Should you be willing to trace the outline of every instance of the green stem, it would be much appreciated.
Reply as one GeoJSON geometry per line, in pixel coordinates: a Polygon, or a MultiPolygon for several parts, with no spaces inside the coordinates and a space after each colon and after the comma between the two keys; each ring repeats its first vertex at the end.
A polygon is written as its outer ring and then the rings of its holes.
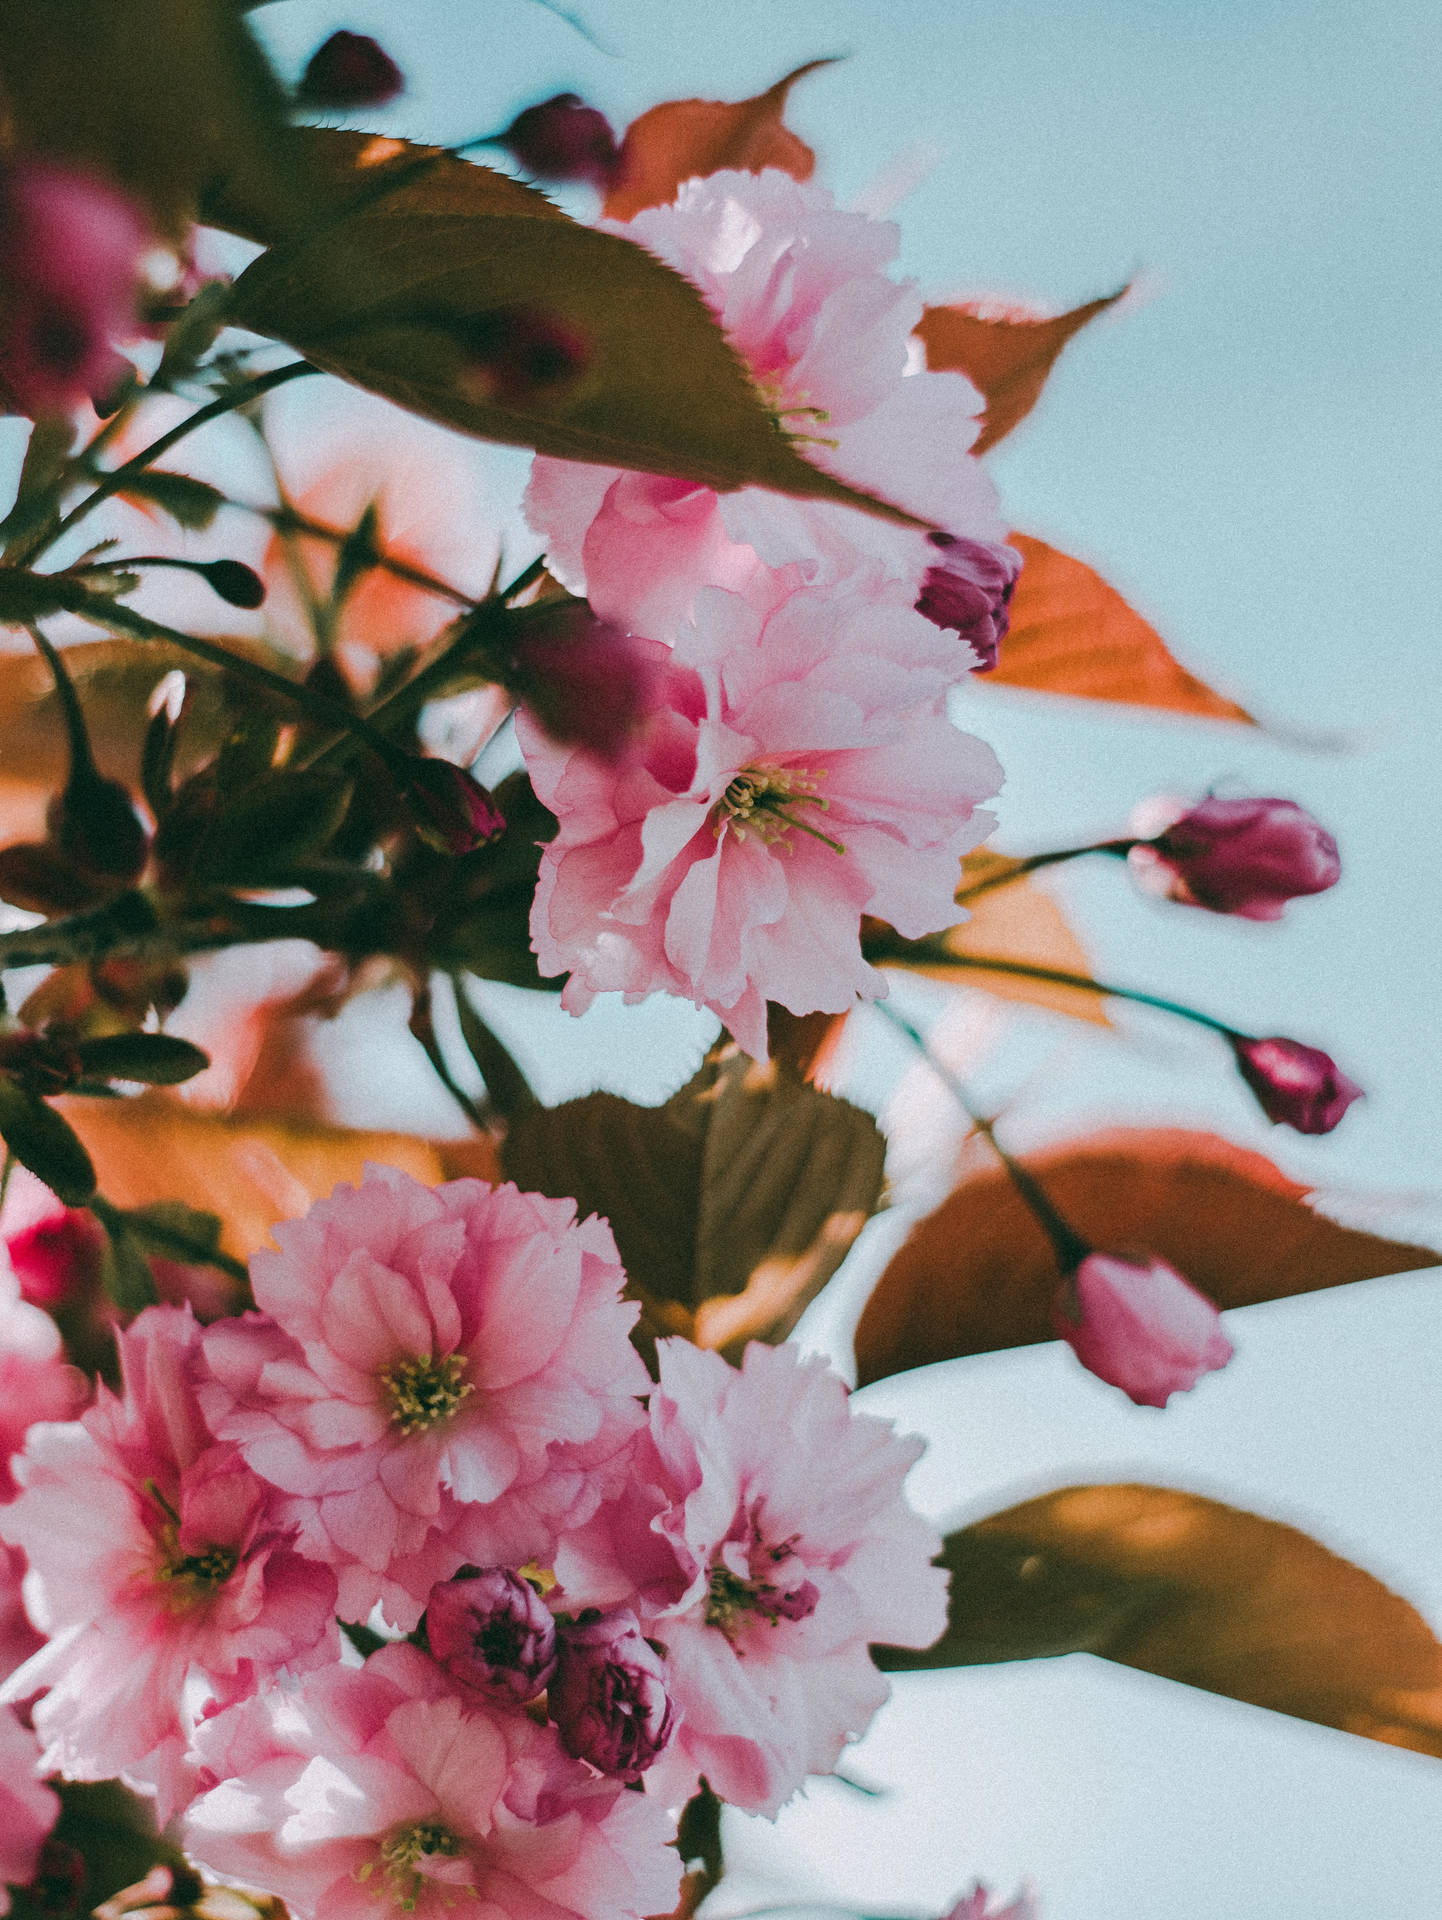
{"type": "MultiPolygon", "coordinates": [[[[375,567],[413,586],[447,600],[464,609],[469,609],[477,604],[474,596],[465,593],[450,583],[418,567],[378,550],[373,557],[375,567]]],[[[288,533],[319,539],[338,546],[343,545],[349,536],[346,530],[332,526],[300,512],[288,503],[274,508],[252,507],[248,510],[267,520],[283,536],[288,533]]]]}
{"type": "Polygon", "coordinates": [[[909,942],[897,940],[875,951],[872,957],[880,964],[903,964],[909,961],[922,961],[925,965],[1003,974],[1073,988],[1156,1008],[1229,1037],[1238,1032],[1226,1022],[1187,1005],[1145,992],[1095,980],[1090,976],[1000,957],[955,953],[928,940],[909,942]]]}
{"type": "Polygon", "coordinates": [[[1061,1215],[1034,1176],[1005,1150],[997,1138],[993,1121],[978,1111],[962,1082],[934,1055],[920,1031],[885,1001],[875,1002],[877,1009],[917,1047],[935,1075],[950,1092],[977,1131],[983,1135],[997,1155],[1018,1192],[1050,1240],[1060,1272],[1071,1274],[1093,1250],[1061,1215]]]}
{"type": "Polygon", "coordinates": [[[162,958],[293,938],[307,939],[328,950],[346,952],[384,950],[376,941],[354,939],[354,908],[317,902],[291,907],[275,907],[229,899],[211,913],[184,920],[162,921],[145,895],[131,891],[97,909],[52,920],[44,925],[0,935],[0,972],[34,966],[57,966],[114,955],[162,958]]]}
{"type": "Polygon", "coordinates": [[[1003,870],[962,887],[955,895],[957,905],[965,905],[984,894],[1010,884],[1036,870],[1095,853],[1124,857],[1138,841],[1132,839],[1120,839],[1041,853],[1017,861],[1003,870]]]}
{"type": "Polygon", "coordinates": [[[417,987],[413,993],[409,1029],[421,1046],[441,1083],[477,1131],[486,1131],[484,1119],[477,1105],[455,1080],[446,1061],[434,1028],[431,984],[427,981],[417,987]]]}
{"type": "Polygon", "coordinates": [[[89,737],[73,683],[60,655],[36,624],[27,623],[27,631],[49,667],[61,705],[67,732],[70,755],[70,781],[96,773],[89,737]]]}

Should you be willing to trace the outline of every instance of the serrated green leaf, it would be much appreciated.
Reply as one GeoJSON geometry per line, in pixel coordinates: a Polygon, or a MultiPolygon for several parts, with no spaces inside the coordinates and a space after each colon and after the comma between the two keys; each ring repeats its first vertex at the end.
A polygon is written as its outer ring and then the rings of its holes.
{"type": "Polygon", "coordinates": [[[0,1136],[16,1159],[44,1182],[67,1207],[83,1207],[95,1192],[96,1176],[90,1156],[66,1120],[38,1096],[22,1089],[9,1079],[0,1076],[0,1136]]]}

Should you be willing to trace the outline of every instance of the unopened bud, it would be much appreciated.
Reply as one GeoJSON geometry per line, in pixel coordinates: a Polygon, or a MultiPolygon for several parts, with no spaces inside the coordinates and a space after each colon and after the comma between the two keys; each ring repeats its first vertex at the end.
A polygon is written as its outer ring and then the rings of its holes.
{"type": "Polygon", "coordinates": [[[1227,799],[1211,795],[1151,840],[1134,848],[1130,859],[1142,869],[1161,868],[1170,898],[1213,911],[1259,920],[1278,920],[1288,899],[1326,891],[1338,881],[1341,869],[1336,841],[1315,819],[1293,801],[1274,797],[1227,799]]]}
{"type": "Polygon", "coordinates": [[[1091,1373],[1122,1390],[1137,1404],[1164,1407],[1172,1393],[1191,1389],[1202,1375],[1225,1366],[1234,1353],[1215,1305],[1166,1263],[1154,1257],[1095,1252],[1085,1257],[1057,1294],[1053,1327],[1091,1373]]]}
{"type": "Polygon", "coordinates": [[[519,1704],[535,1698],[549,1683],[556,1667],[556,1635],[553,1617],[533,1587],[522,1577],[504,1569],[490,1569],[470,1578],[458,1578],[433,1586],[426,1609],[426,1636],[432,1656],[460,1688],[496,1702],[519,1704]]]}
{"type": "Polygon", "coordinates": [[[522,111],[496,143],[506,149],[526,172],[541,180],[563,181],[586,180],[603,190],[611,181],[620,157],[613,130],[604,115],[572,92],[564,92],[522,111]]]}
{"type": "Polygon", "coordinates": [[[313,54],[296,89],[297,100],[306,107],[338,110],[387,104],[403,91],[404,79],[400,69],[373,37],[341,29],[330,36],[313,54]]]}
{"type": "Polygon", "coordinates": [[[394,771],[418,835],[437,851],[454,855],[469,854],[503,832],[506,822],[489,791],[466,770],[444,759],[416,757],[394,771]]]}
{"type": "Polygon", "coordinates": [[[669,650],[660,643],[629,634],[594,615],[584,601],[568,601],[527,610],[513,619],[508,637],[512,688],[547,733],[559,743],[578,745],[606,760],[619,757],[643,720],[658,703],[669,650]]]}
{"type": "Polygon", "coordinates": [[[1352,1102],[1364,1096],[1362,1088],[1350,1079],[1324,1051],[1284,1037],[1251,1038],[1235,1033],[1228,1036],[1241,1074],[1273,1124],[1285,1124],[1304,1134],[1327,1134],[1339,1124],[1352,1102]]]}
{"type": "Polygon", "coordinates": [[[243,563],[228,558],[211,562],[198,564],[192,569],[206,579],[215,593],[231,606],[247,610],[258,608],[264,601],[266,593],[265,583],[257,571],[243,563]]]}
{"type": "Polygon", "coordinates": [[[667,1690],[664,1660],[642,1635],[635,1614],[625,1607],[563,1625],[558,1632],[558,1663],[547,1701],[565,1751],[610,1775],[635,1780],[662,1753],[672,1734],[676,1714],[667,1690]]]}
{"type": "Polygon", "coordinates": [[[98,775],[92,767],[77,766],[62,793],[53,801],[47,817],[52,838],[62,853],[75,862],[84,874],[115,884],[127,884],[140,876],[148,858],[149,837],[124,784],[98,775]]]}
{"type": "Polygon", "coordinates": [[[915,609],[939,627],[956,631],[977,656],[976,672],[990,671],[997,665],[1000,645],[1008,629],[1010,603],[1022,562],[1015,549],[934,531],[927,537],[942,557],[927,570],[915,609]]]}

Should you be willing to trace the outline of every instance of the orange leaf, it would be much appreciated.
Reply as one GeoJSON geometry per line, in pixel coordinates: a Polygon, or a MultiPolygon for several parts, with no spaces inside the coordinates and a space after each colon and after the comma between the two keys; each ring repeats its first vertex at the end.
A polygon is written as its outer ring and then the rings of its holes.
{"type": "Polygon", "coordinates": [[[803,64],[758,96],[735,104],[692,99],[663,103],[647,111],[631,124],[623,138],[616,175],[605,200],[605,215],[626,221],[647,207],[670,203],[684,180],[728,169],[760,170],[777,167],[803,182],[812,176],[816,154],[785,126],[782,118],[791,87],[803,76],[834,62],[820,58],[803,64]]]}
{"type": "MultiPolygon", "coordinates": [[[[1093,1246],[1142,1248],[1170,1263],[1223,1309],[1247,1305],[1442,1263],[1437,1252],[1338,1226],[1306,1205],[1307,1191],[1262,1157],[1213,1135],[1176,1129],[1119,1129],[1029,1156],[1027,1163],[1063,1216],[1093,1246]]],[[[855,1334],[859,1379],[864,1384],[915,1366],[1052,1339],[1051,1309],[1059,1278],[1050,1243],[1001,1168],[965,1178],[936,1211],[918,1224],[880,1278],[855,1334]]]]}
{"type": "Polygon", "coordinates": [[[941,1557],[952,1573],[948,1629],[936,1646],[922,1653],[883,1649],[879,1663],[888,1668],[930,1668],[1086,1651],[1183,1684],[1442,1758],[1442,1648],[1421,1615],[1377,1579],[1290,1526],[1190,1493],[1139,1484],[1061,1488],[948,1536],[941,1557]]]}
{"type": "Polygon", "coordinates": [[[1043,317],[1021,310],[999,312],[977,304],[927,307],[916,330],[926,349],[927,366],[932,370],[963,372],[979,390],[985,401],[982,430],[971,451],[980,456],[1010,432],[1034,407],[1054,363],[1070,339],[1091,320],[1121,299],[1128,289],[1124,286],[1112,295],[1098,298],[1059,316],[1043,317]]]}
{"type": "Polygon", "coordinates": [[[1175,659],[1157,633],[1091,567],[1030,536],[1013,532],[1008,538],[1025,560],[1012,602],[1010,630],[1002,644],[999,665],[986,679],[993,683],[1077,697],[1171,710],[1209,718],[1256,724],[1247,710],[1205,685],[1175,659]]]}
{"type": "Polygon", "coordinates": [[[166,1096],[149,1095],[122,1101],[68,1099],[58,1103],[95,1161],[100,1190],[111,1203],[127,1208],[173,1199],[219,1216],[223,1222],[222,1247],[241,1260],[269,1242],[270,1228],[278,1221],[298,1216],[340,1182],[358,1183],[367,1160],[400,1168],[429,1185],[466,1173],[494,1180],[501,1176],[488,1142],[439,1143],[401,1134],[294,1125],[268,1120],[234,1121],[220,1115],[194,1111],[166,1096]]]}

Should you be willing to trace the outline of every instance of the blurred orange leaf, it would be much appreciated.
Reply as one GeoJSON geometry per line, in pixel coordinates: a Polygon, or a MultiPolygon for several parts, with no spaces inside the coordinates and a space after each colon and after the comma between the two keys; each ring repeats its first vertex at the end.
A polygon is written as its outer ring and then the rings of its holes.
{"type": "Polygon", "coordinates": [[[1010,629],[1001,647],[1000,662],[986,681],[1057,694],[1172,710],[1208,718],[1256,724],[1247,710],[1205,685],[1175,659],[1157,633],[1089,566],[1032,537],[1014,532],[1008,537],[1025,561],[1012,601],[1010,629]]]}
{"type": "Polygon", "coordinates": [[[259,1119],[238,1120],[192,1110],[169,1097],[151,1095],[114,1102],[71,1098],[58,1103],[95,1161],[100,1191],[113,1205],[128,1208],[175,1200],[221,1217],[223,1250],[242,1260],[267,1243],[274,1223],[300,1214],[340,1182],[358,1183],[367,1160],[400,1168],[428,1185],[466,1174],[496,1180],[500,1172],[489,1141],[436,1142],[401,1134],[294,1125],[259,1119]]]}
{"type": "Polygon", "coordinates": [[[683,180],[727,169],[781,169],[803,182],[812,176],[816,154],[782,123],[790,88],[802,77],[834,62],[817,58],[798,67],[760,95],[737,104],[693,99],[662,103],[643,114],[629,126],[622,143],[616,174],[605,200],[605,215],[626,221],[645,208],[670,203],[683,180]]]}
{"type": "MultiPolygon", "coordinates": [[[[1175,1129],[1118,1129],[1027,1157],[1027,1163],[1061,1213],[1093,1246],[1142,1248],[1173,1265],[1222,1308],[1243,1306],[1442,1263],[1438,1252],[1338,1226],[1307,1205],[1308,1189],[1288,1178],[1262,1156],[1209,1134],[1175,1129]]],[[[918,1365],[1052,1339],[1051,1304],[1060,1280],[1050,1244],[1002,1168],[966,1177],[936,1211],[918,1224],[882,1275],[862,1315],[854,1341],[862,1385],[918,1365]]]]}
{"type": "Polygon", "coordinates": [[[916,330],[926,349],[927,364],[930,370],[963,372],[986,400],[981,431],[970,451],[980,456],[1008,434],[1034,407],[1054,363],[1070,339],[1090,321],[1121,299],[1128,289],[1124,286],[1110,296],[1100,297],[1059,316],[1041,317],[1021,309],[1000,312],[977,303],[927,307],[916,330]]]}
{"type": "Polygon", "coordinates": [[[1190,1493],[1142,1485],[1097,1485],[1059,1489],[948,1536],[941,1557],[952,1573],[948,1631],[930,1651],[877,1650],[886,1668],[933,1668],[1086,1651],[1196,1688],[1442,1758],[1442,1648],[1421,1615],[1378,1580],[1292,1527],[1190,1493]]]}

